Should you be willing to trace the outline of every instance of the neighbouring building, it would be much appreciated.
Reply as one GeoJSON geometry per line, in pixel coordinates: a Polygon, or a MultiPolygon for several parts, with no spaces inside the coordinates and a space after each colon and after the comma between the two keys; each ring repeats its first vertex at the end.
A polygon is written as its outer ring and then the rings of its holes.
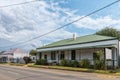
{"type": "Polygon", "coordinates": [[[30,55],[30,60],[31,58],[32,62],[36,62],[36,56],[34,56],[30,55]]]}
{"type": "Polygon", "coordinates": [[[103,59],[104,61],[111,60],[108,63],[109,67],[110,66],[116,67],[119,66],[119,60],[120,50],[119,52],[120,46],[119,48],[120,43],[118,39],[114,37],[110,37],[106,36],[97,35],[91,34],[93,35],[89,35],[78,37],[77,38],[74,34],[74,37],[73,38],[61,40],[44,46],[39,48],[37,48],[37,59],[46,59],[49,63],[54,62],[59,63],[62,59],[73,60],[81,61],[83,59],[89,59],[91,63],[91,65],[95,65],[94,64],[93,56],[96,51],[102,51],[103,53],[103,59]]]}
{"type": "Polygon", "coordinates": [[[16,49],[12,49],[4,52],[1,54],[0,55],[0,62],[9,62],[20,63],[24,63],[23,57],[25,56],[29,57],[29,54],[25,51],[21,49],[17,48],[16,49]]]}

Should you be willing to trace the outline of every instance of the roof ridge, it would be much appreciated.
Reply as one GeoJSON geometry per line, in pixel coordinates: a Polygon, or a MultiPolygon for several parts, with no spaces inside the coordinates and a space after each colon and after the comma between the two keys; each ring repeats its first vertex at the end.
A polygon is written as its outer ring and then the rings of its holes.
{"type": "MultiPolygon", "coordinates": [[[[85,35],[76,37],[76,38],[89,36],[90,35],[96,35],[94,34],[87,34],[89,35],[85,35]]],[[[72,38],[68,38],[66,39],[58,40],[61,41],[70,39],[74,39],[72,38]]],[[[56,42],[58,42],[57,40],[56,42]]],[[[54,43],[55,43],[55,42],[54,41],[54,43]]]]}
{"type": "Polygon", "coordinates": [[[115,37],[106,36],[95,34],[91,34],[87,35],[76,37],[76,40],[72,40],[72,38],[69,38],[61,40],[54,42],[51,43],[41,47],[40,48],[52,47],[57,46],[67,45],[74,44],[82,43],[89,42],[98,41],[105,40],[118,39],[115,37]]]}
{"type": "MultiPolygon", "coordinates": [[[[66,40],[72,39],[74,38],[69,38],[65,39],[59,40],[49,44],[45,45],[45,46],[55,43],[66,40]]],[[[77,37],[75,38],[83,37],[91,35],[94,35],[92,34],[88,34],[90,35],[86,35],[77,37]]],[[[42,47],[44,47],[43,45],[42,47]]]]}
{"type": "Polygon", "coordinates": [[[106,37],[116,38],[117,37],[108,36],[104,35],[94,34],[96,35],[106,37]]]}

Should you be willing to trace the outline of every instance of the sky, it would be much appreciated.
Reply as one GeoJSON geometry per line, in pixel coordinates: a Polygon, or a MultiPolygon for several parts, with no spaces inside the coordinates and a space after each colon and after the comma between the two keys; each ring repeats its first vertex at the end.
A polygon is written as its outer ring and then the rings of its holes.
{"type": "MultiPolygon", "coordinates": [[[[26,44],[17,44],[28,40],[29,40],[35,37],[39,36],[62,26],[88,14],[102,7],[115,1],[117,0],[38,0],[38,1],[27,4],[19,5],[8,7],[0,8],[0,51],[15,48],[21,48],[27,50],[29,50],[34,49],[53,42],[64,39],[68,38],[72,38],[73,34],[75,33],[78,35],[76,36],[81,36],[86,35],[93,34],[98,31],[106,27],[107,26],[115,28],[119,30],[120,28],[120,2],[113,5],[97,13],[87,17],[66,27],[47,35],[25,43],[26,44]]],[[[28,1],[32,1],[30,0],[0,0],[0,6],[4,6],[13,4],[22,3],[28,1]]]]}

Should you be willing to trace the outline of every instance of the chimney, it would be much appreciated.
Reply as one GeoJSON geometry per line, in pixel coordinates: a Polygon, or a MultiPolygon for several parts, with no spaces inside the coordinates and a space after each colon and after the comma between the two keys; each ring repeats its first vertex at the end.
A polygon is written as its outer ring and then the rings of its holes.
{"type": "Polygon", "coordinates": [[[73,36],[73,40],[76,40],[76,33],[74,33],[73,36]]]}

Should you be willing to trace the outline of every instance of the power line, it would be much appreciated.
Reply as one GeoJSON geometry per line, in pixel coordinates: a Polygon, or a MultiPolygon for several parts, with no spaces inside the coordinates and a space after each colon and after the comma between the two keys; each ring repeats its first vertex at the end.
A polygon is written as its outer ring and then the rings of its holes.
{"type": "Polygon", "coordinates": [[[74,23],[83,19],[87,17],[100,11],[104,9],[113,5],[114,4],[119,2],[120,0],[116,0],[118,1],[115,1],[103,7],[92,12],[82,17],[71,22],[64,25],[60,27],[50,31],[46,33],[33,38],[19,43],[13,45],[1,47],[0,48],[9,47],[20,45],[31,41],[38,38],[42,37],[46,35],[54,32],[65,27],[70,25],[74,23]]]}
{"type": "Polygon", "coordinates": [[[13,4],[2,6],[0,6],[0,8],[4,8],[9,7],[20,5],[26,4],[38,1],[40,0],[31,0],[33,1],[29,1],[20,3],[13,4]]]}

